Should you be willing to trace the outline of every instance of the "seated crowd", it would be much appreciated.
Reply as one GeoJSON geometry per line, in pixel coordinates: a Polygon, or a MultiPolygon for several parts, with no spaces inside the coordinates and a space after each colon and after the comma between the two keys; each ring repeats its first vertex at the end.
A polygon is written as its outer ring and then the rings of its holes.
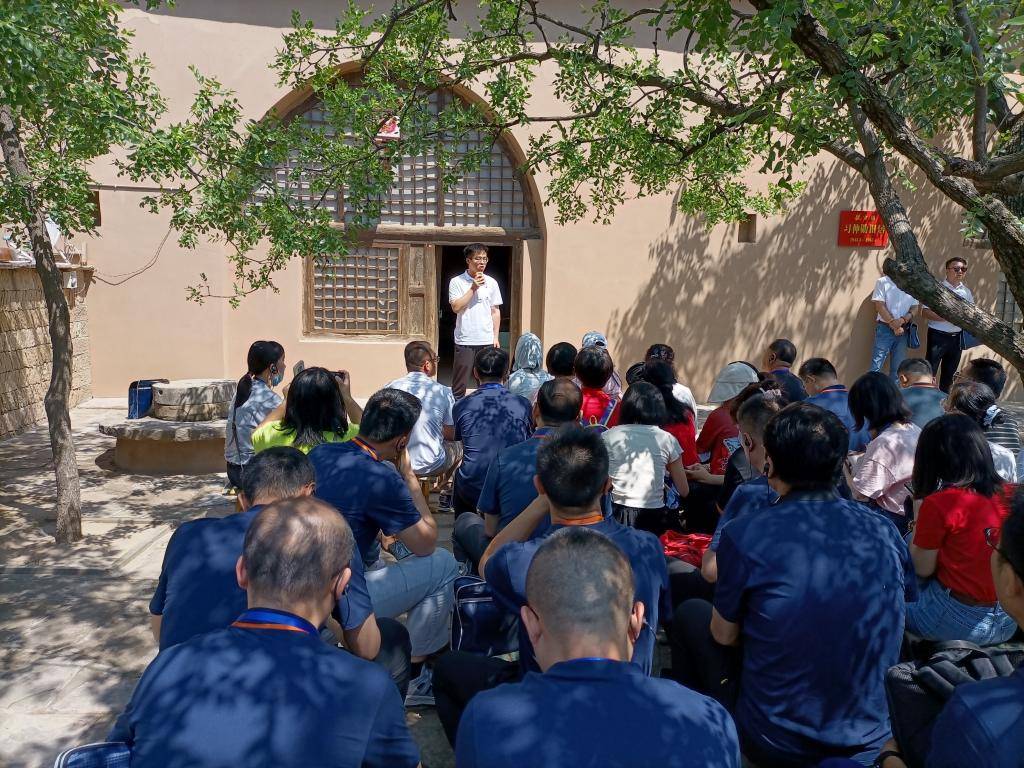
{"type": "MultiPolygon", "coordinates": [[[[875,371],[844,385],[833,362],[819,357],[800,363],[794,343],[777,338],[760,353],[759,366],[739,359],[721,368],[707,399],[713,407],[699,430],[696,400],[678,376],[675,350],[657,343],[620,377],[603,334],[592,330],[579,347],[563,341],[544,350],[536,334],[521,336],[513,360],[498,346],[481,347],[472,361],[476,389],[459,397],[436,380],[438,357],[428,342],[410,341],[404,352],[405,375],[356,404],[347,372],[311,366],[296,374],[280,396],[286,351],[276,342],[254,342],[229,415],[225,453],[229,480],[237,490],[237,513],[181,524],[168,543],[150,612],[158,652],[109,736],[130,746],[132,766],[415,766],[421,761],[402,707],[434,706],[459,766],[820,766],[908,764],[893,734],[886,671],[935,644],[958,640],[986,648],[1010,642],[1024,620],[1024,493],[1013,494],[1024,455],[1016,421],[998,405],[1007,373],[994,359],[969,360],[945,396],[925,360],[903,359],[892,378],[875,371]],[[517,651],[496,656],[452,647],[457,583],[474,583],[510,623],[517,651]],[[439,492],[438,511],[455,514],[451,550],[440,546],[438,521],[429,503],[431,487],[439,492]],[[669,543],[682,537],[698,550],[692,558],[666,556],[669,543]],[[672,667],[658,664],[659,633],[664,632],[672,667]]],[[[926,766],[1024,766],[1024,670],[958,686],[934,723],[926,766]]]]}

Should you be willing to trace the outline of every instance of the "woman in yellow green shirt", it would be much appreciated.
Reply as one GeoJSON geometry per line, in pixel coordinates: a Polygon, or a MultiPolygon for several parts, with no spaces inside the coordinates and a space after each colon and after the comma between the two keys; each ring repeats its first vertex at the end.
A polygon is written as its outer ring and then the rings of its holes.
{"type": "Polygon", "coordinates": [[[276,446],[293,446],[306,454],[321,443],[348,441],[358,433],[362,410],[352,398],[349,384],[348,373],[344,371],[333,372],[321,367],[310,367],[297,374],[289,386],[284,404],[269,415],[252,434],[252,444],[255,453],[276,446]]]}

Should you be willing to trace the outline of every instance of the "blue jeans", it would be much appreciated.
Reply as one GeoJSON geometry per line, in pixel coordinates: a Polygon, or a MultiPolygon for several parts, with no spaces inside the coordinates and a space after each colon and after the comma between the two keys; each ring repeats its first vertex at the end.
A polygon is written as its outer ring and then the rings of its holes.
{"type": "Polygon", "coordinates": [[[439,548],[427,557],[409,556],[393,564],[379,564],[365,573],[368,592],[376,615],[385,618],[394,618],[407,613],[406,624],[411,640],[413,657],[426,656],[446,646],[450,639],[450,618],[454,601],[453,582],[458,572],[456,561],[449,551],[439,548]]]}
{"type": "Polygon", "coordinates": [[[998,604],[994,606],[969,606],[957,601],[934,577],[922,582],[918,601],[906,604],[906,630],[932,641],[963,640],[980,646],[993,645],[1008,641],[1017,629],[1016,622],[998,604]]]}
{"type": "Polygon", "coordinates": [[[871,359],[870,371],[880,371],[887,357],[889,358],[889,368],[890,376],[895,383],[897,379],[897,371],[899,366],[907,356],[907,333],[897,336],[887,324],[880,322],[876,322],[871,359]]]}

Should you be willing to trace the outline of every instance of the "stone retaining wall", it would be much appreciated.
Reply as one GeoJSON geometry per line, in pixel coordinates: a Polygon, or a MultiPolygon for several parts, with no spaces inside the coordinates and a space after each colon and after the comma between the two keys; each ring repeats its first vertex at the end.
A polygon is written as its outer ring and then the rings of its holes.
{"type": "MultiPolygon", "coordinates": [[[[13,269],[0,269],[0,439],[19,433],[45,420],[43,401],[50,377],[51,348],[47,325],[47,314],[40,281],[33,266],[13,269]]],[[[70,299],[74,369],[70,406],[91,398],[91,374],[88,321],[83,288],[86,276],[78,270],[79,291],[64,291],[70,299]]]]}

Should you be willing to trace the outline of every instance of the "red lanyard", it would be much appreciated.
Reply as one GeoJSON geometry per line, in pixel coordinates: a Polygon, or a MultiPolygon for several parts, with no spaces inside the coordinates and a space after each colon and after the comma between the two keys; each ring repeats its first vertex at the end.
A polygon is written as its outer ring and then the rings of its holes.
{"type": "Polygon", "coordinates": [[[381,461],[379,454],[370,446],[363,441],[358,437],[353,437],[351,441],[376,461],[381,461]]]}

